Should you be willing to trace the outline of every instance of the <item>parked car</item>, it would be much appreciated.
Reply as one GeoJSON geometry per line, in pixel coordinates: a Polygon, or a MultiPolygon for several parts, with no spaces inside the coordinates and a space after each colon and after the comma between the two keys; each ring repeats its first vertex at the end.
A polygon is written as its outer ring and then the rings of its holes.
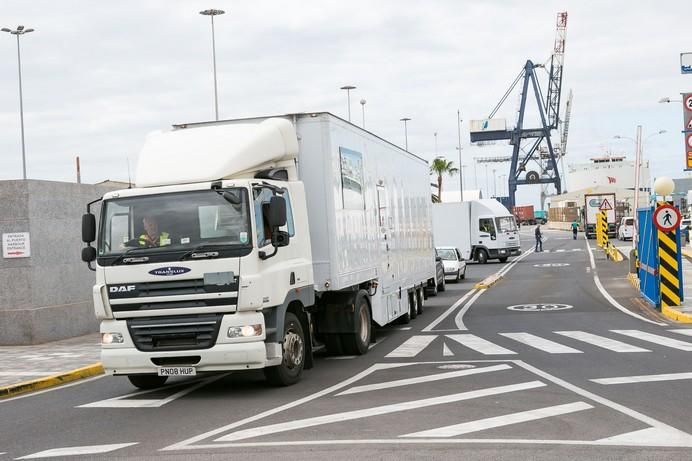
{"type": "Polygon", "coordinates": [[[459,249],[454,247],[436,247],[437,254],[441,257],[444,270],[445,277],[453,277],[455,282],[465,278],[466,272],[466,261],[461,256],[459,249]]]}
{"type": "Polygon", "coordinates": [[[428,295],[436,296],[438,292],[443,292],[446,290],[445,281],[445,277],[444,266],[441,258],[438,254],[436,249],[435,251],[435,256],[436,278],[428,281],[428,285],[426,288],[428,295]]]}
{"type": "Polygon", "coordinates": [[[617,238],[620,240],[630,240],[633,238],[634,230],[634,219],[631,217],[623,217],[619,225],[618,229],[617,238]]]}

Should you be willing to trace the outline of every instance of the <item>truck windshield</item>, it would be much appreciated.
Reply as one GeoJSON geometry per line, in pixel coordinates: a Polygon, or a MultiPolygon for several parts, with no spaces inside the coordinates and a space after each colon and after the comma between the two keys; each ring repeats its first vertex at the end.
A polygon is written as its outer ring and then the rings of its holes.
{"type": "Polygon", "coordinates": [[[248,192],[244,189],[232,188],[220,190],[208,190],[118,198],[104,201],[102,211],[98,248],[99,257],[120,255],[133,249],[139,249],[138,254],[160,253],[162,249],[169,251],[186,251],[203,246],[247,247],[251,245],[249,232],[250,220],[248,209],[248,192]]]}
{"type": "Polygon", "coordinates": [[[516,226],[514,217],[508,216],[506,217],[500,217],[496,218],[496,222],[499,232],[510,232],[516,230],[516,226]]]}

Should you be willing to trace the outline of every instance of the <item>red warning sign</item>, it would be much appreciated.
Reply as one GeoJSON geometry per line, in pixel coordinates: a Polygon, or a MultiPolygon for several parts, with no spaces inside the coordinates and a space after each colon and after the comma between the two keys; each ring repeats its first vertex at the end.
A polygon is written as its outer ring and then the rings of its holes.
{"type": "Polygon", "coordinates": [[[613,209],[611,204],[610,203],[607,198],[603,200],[603,201],[599,206],[599,210],[602,211],[609,211],[613,209]]]}

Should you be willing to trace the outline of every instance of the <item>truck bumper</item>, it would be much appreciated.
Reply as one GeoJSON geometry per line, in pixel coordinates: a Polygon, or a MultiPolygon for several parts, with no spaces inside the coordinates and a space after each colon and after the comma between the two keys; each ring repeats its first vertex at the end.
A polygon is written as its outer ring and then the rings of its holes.
{"type": "Polygon", "coordinates": [[[196,368],[197,372],[204,372],[255,369],[281,364],[281,344],[266,341],[264,319],[260,312],[240,312],[232,315],[224,315],[215,344],[211,347],[204,349],[166,350],[156,351],[144,351],[137,348],[131,337],[125,320],[104,320],[101,324],[101,332],[121,334],[123,342],[119,344],[103,345],[101,351],[101,361],[106,373],[119,375],[128,374],[157,373],[157,369],[162,366],[191,366],[196,368]],[[261,324],[263,331],[261,336],[242,338],[230,338],[225,335],[229,327],[261,324]]]}
{"type": "Polygon", "coordinates": [[[521,254],[521,250],[518,246],[513,248],[494,249],[490,251],[489,258],[494,259],[502,258],[512,256],[516,256],[521,254]]]}
{"type": "Polygon", "coordinates": [[[116,375],[127,374],[156,373],[159,366],[155,363],[162,359],[175,360],[176,366],[194,366],[198,372],[205,372],[264,368],[268,366],[267,353],[264,341],[259,342],[234,344],[218,344],[209,349],[201,350],[172,351],[162,352],[145,352],[132,348],[102,349],[101,358],[104,369],[107,373],[116,375]]]}

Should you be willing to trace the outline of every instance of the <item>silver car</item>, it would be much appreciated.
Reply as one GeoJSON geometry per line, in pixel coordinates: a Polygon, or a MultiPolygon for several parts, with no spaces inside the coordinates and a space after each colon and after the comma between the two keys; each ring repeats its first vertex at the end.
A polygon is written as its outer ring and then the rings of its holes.
{"type": "Polygon", "coordinates": [[[466,261],[462,258],[458,248],[450,247],[436,247],[437,254],[441,257],[444,269],[444,273],[445,277],[453,277],[453,281],[456,282],[465,278],[466,272],[466,261]]]}

